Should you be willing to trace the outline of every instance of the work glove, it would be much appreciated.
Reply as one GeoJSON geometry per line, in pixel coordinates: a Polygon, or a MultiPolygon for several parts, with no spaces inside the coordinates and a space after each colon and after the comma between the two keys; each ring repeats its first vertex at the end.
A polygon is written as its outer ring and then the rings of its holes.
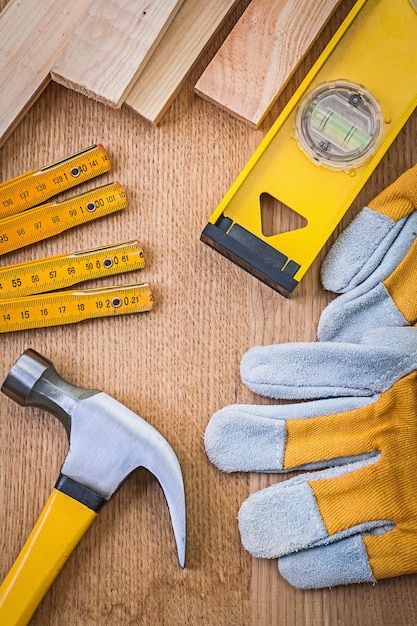
{"type": "Polygon", "coordinates": [[[330,250],[323,263],[321,271],[322,283],[325,289],[342,294],[330,303],[323,311],[318,326],[318,337],[320,341],[359,341],[366,330],[386,326],[401,326],[416,325],[417,319],[417,165],[404,173],[392,184],[384,190],[365,207],[343,232],[330,250]]]}
{"type": "Polygon", "coordinates": [[[242,543],[255,557],[278,558],[279,572],[293,585],[300,588],[318,588],[350,583],[373,582],[379,579],[417,572],[417,329],[410,327],[377,329],[369,332],[357,343],[322,342],[286,344],[252,348],[244,355],[241,365],[242,381],[255,393],[277,399],[310,401],[276,405],[233,405],[220,410],[211,419],[204,434],[207,455],[215,465],[226,472],[285,472],[296,469],[309,470],[252,495],[242,504],[238,517],[242,543]]]}

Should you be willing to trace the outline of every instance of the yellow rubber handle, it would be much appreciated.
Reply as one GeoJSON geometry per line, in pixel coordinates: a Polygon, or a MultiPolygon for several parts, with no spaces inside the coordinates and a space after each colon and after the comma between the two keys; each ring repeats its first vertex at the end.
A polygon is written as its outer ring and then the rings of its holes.
{"type": "Polygon", "coordinates": [[[77,544],[96,517],[96,513],[75,499],[54,488],[37,522],[23,548],[0,588],[0,625],[5,626],[25,626],[29,621],[49,588],[77,544]]]}

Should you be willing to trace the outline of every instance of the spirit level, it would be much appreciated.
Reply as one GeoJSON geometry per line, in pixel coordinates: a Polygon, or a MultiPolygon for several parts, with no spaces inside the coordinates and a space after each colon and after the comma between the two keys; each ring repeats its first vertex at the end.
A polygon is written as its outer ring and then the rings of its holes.
{"type": "Polygon", "coordinates": [[[285,296],[291,294],[417,105],[417,48],[416,44],[417,22],[416,0],[358,0],[342,24],[210,218],[201,235],[203,241],[285,296]],[[262,218],[262,200],[266,197],[288,208],[303,220],[303,225],[292,230],[275,228],[272,234],[266,231],[262,218]]]}

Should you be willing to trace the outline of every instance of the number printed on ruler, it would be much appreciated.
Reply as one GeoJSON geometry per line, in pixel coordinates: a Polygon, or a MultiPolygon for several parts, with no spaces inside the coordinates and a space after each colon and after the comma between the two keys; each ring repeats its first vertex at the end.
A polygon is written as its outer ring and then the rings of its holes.
{"type": "Polygon", "coordinates": [[[29,172],[0,184],[0,219],[16,214],[39,204],[61,192],[110,170],[111,166],[108,154],[101,144],[97,144],[55,163],[38,170],[29,172]]]}
{"type": "Polygon", "coordinates": [[[137,240],[133,240],[84,251],[47,257],[24,263],[0,267],[0,300],[26,296],[68,287],[81,282],[109,275],[113,275],[143,268],[146,265],[142,247],[137,240]]]}
{"type": "Polygon", "coordinates": [[[76,323],[86,319],[112,316],[150,311],[153,307],[153,294],[149,284],[145,283],[135,284],[84,290],[74,290],[62,291],[0,301],[0,333],[76,323]]]}
{"type": "Polygon", "coordinates": [[[0,255],[24,247],[60,233],[70,228],[125,208],[128,204],[125,192],[120,183],[116,182],[95,189],[70,199],[58,202],[47,203],[7,218],[0,221],[0,255]]]}

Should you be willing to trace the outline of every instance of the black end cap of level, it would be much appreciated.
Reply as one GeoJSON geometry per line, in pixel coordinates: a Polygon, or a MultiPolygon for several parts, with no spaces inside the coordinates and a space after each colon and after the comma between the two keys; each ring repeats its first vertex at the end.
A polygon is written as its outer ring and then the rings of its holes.
{"type": "Polygon", "coordinates": [[[288,257],[254,235],[249,231],[228,218],[222,216],[216,224],[208,223],[202,232],[200,239],[224,256],[235,263],[285,297],[289,297],[299,283],[293,276],[301,266],[294,261],[289,260],[288,257]]]}

